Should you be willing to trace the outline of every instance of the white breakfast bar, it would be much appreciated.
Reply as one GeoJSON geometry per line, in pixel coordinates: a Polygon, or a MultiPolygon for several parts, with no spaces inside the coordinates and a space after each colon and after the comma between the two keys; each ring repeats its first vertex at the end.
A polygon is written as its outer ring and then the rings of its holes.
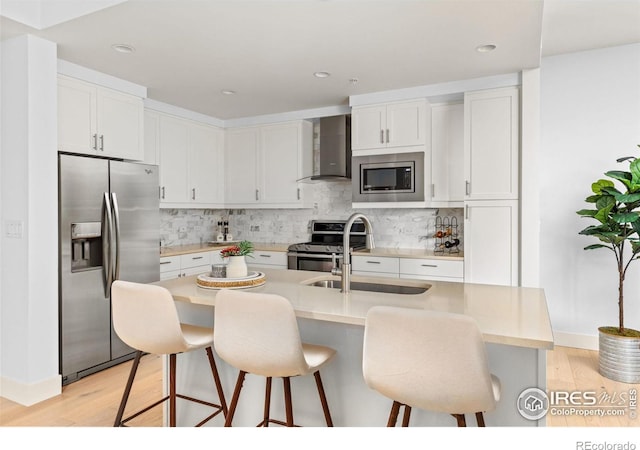
{"type": "MultiPolygon", "coordinates": [[[[337,349],[337,355],[321,372],[329,405],[335,426],[385,426],[392,402],[367,387],[362,376],[362,348],[365,317],[369,308],[378,305],[394,305],[408,308],[437,310],[469,315],[477,321],[486,343],[491,372],[502,380],[502,396],[496,410],[485,415],[487,426],[544,426],[545,420],[532,421],[522,418],[516,407],[517,398],[523,390],[534,386],[546,390],[546,351],[553,348],[553,337],[545,295],[542,289],[512,287],[433,281],[403,280],[353,276],[351,280],[419,286],[432,285],[423,294],[394,294],[353,290],[345,295],[337,289],[309,286],[313,281],[334,278],[328,273],[277,269],[254,269],[265,273],[266,284],[246,291],[279,294],[290,300],[296,312],[303,341],[329,346],[337,349]]],[[[167,288],[175,298],[182,322],[213,327],[216,290],[199,287],[194,276],[162,281],[155,283],[167,288]]],[[[179,392],[217,400],[205,353],[192,352],[179,356],[177,382],[179,392]]],[[[295,423],[304,426],[324,426],[324,419],[313,379],[302,377],[291,380],[295,423]]],[[[264,378],[247,375],[233,426],[254,426],[261,420],[264,396],[264,378]]],[[[445,414],[413,410],[411,426],[456,426],[455,419],[445,414]]],[[[202,406],[188,402],[178,402],[178,425],[192,425],[209,413],[202,406]]],[[[238,372],[216,357],[226,396],[229,403],[238,372]]],[[[279,419],[284,417],[282,383],[274,379],[270,416],[279,419]]],[[[222,426],[222,417],[210,421],[210,426],[222,426]]],[[[470,417],[467,423],[475,424],[470,417]]]]}

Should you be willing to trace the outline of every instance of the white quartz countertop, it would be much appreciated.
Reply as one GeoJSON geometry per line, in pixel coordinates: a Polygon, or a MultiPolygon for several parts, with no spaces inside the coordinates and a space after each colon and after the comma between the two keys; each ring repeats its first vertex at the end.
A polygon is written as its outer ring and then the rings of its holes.
{"type": "Polygon", "coordinates": [[[404,248],[373,248],[375,249],[354,251],[352,255],[366,255],[384,257],[419,258],[452,260],[461,261],[464,259],[462,250],[458,253],[450,253],[446,250],[442,252],[437,253],[432,250],[426,249],[404,248]]]}
{"type": "MultiPolygon", "coordinates": [[[[246,289],[247,292],[262,292],[282,295],[291,301],[298,317],[347,324],[364,325],[367,312],[371,307],[378,305],[391,305],[409,308],[444,311],[469,315],[476,320],[486,342],[531,348],[552,349],[554,342],[544,289],[472,284],[356,276],[352,276],[352,281],[360,281],[395,284],[400,283],[413,286],[432,285],[424,294],[391,294],[378,292],[352,291],[346,295],[337,289],[311,286],[306,284],[316,280],[340,278],[323,272],[302,271],[279,269],[258,269],[266,274],[266,283],[258,287],[246,289]]],[[[196,275],[153,283],[167,288],[177,300],[203,305],[215,306],[216,289],[206,289],[196,285],[196,275]]]]}
{"type": "MultiPolygon", "coordinates": [[[[201,244],[191,244],[175,246],[170,246],[162,247],[160,251],[160,257],[173,256],[219,250],[233,245],[239,241],[234,241],[232,242],[226,242],[213,244],[213,245],[205,243],[201,244]]],[[[253,242],[254,250],[259,251],[277,251],[286,252],[288,248],[289,244],[283,243],[265,243],[253,242]]]]}

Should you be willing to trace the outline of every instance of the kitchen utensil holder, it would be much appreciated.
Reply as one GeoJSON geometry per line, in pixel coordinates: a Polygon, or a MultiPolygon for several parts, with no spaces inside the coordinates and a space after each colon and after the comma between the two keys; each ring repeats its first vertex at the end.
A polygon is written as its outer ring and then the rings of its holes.
{"type": "Polygon", "coordinates": [[[436,216],[435,228],[433,236],[435,240],[434,247],[434,253],[444,253],[446,252],[450,254],[459,253],[459,247],[460,241],[458,235],[458,225],[457,218],[454,216],[450,217],[446,216],[443,218],[440,216],[436,216]]]}

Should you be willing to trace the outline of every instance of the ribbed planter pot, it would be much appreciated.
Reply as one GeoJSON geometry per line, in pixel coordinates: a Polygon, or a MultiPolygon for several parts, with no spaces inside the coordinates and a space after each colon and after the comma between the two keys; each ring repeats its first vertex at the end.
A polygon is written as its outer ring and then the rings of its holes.
{"type": "Polygon", "coordinates": [[[640,338],[636,337],[630,337],[618,336],[606,333],[599,329],[599,368],[600,374],[612,380],[627,383],[640,383],[640,338]]]}

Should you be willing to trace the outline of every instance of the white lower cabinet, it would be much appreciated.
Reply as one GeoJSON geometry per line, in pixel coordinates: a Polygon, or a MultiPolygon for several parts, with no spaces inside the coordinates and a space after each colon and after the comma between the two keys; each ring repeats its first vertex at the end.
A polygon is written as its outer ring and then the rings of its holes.
{"type": "Polygon", "coordinates": [[[354,255],[352,258],[352,274],[364,276],[375,276],[393,278],[415,279],[441,281],[460,282],[464,282],[464,262],[461,260],[448,260],[436,258],[431,259],[415,258],[389,257],[354,255]]]}
{"type": "Polygon", "coordinates": [[[279,251],[255,251],[251,256],[246,258],[247,265],[251,268],[282,269],[288,269],[287,257],[287,253],[279,251]]]}
{"type": "Polygon", "coordinates": [[[518,286],[519,282],[518,265],[519,254],[518,237],[518,200],[497,200],[495,201],[472,201],[466,202],[465,209],[464,234],[464,245],[465,263],[464,278],[466,282],[497,285],[518,286]]]}
{"type": "Polygon", "coordinates": [[[160,279],[163,280],[188,276],[195,275],[211,271],[211,264],[221,263],[222,261],[219,251],[207,251],[181,255],[162,257],[160,259],[160,279]]]}
{"type": "Polygon", "coordinates": [[[400,258],[400,278],[428,280],[458,282],[464,282],[464,263],[462,260],[458,261],[439,259],[428,259],[406,258],[400,258]]]}
{"type": "Polygon", "coordinates": [[[399,258],[393,257],[363,256],[364,255],[352,255],[352,274],[356,275],[385,277],[394,278],[398,278],[399,272],[399,258]]]}

